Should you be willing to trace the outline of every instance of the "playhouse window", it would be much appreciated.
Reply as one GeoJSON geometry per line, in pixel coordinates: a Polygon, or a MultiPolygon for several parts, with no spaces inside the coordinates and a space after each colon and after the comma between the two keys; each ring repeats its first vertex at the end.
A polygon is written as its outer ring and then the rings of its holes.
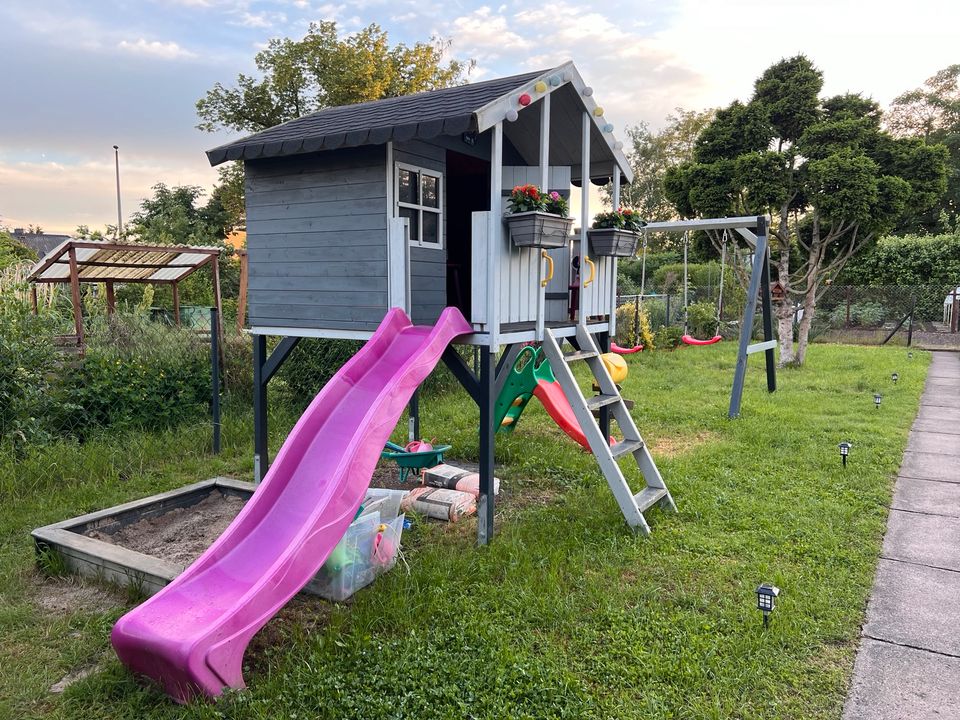
{"type": "Polygon", "coordinates": [[[442,175],[438,172],[413,166],[397,163],[396,168],[396,181],[397,215],[409,220],[409,236],[411,244],[423,247],[442,247],[442,208],[441,195],[442,175]]]}

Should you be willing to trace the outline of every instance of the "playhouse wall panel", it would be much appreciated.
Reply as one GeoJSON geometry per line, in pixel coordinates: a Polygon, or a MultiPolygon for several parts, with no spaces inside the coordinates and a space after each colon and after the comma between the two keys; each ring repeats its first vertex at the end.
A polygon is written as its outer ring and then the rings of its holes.
{"type": "Polygon", "coordinates": [[[445,182],[446,162],[446,149],[431,142],[413,140],[394,144],[394,161],[437,171],[444,173],[444,182],[441,189],[441,200],[443,207],[443,225],[441,229],[445,244],[440,248],[411,246],[410,253],[411,320],[419,324],[434,324],[446,305],[446,267],[447,255],[445,243],[446,239],[446,186],[445,182]]]}
{"type": "Polygon", "coordinates": [[[385,313],[387,294],[387,255],[385,150],[382,146],[357,148],[283,158],[246,161],[246,188],[249,267],[249,316],[251,325],[303,329],[374,330],[385,313]]]}

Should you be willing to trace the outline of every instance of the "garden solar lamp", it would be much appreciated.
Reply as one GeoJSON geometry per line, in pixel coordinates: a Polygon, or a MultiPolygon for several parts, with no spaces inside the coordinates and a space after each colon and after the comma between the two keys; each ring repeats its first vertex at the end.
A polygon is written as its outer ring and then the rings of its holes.
{"type": "Polygon", "coordinates": [[[768,583],[763,583],[756,588],[757,602],[757,608],[763,612],[763,621],[765,629],[768,625],[768,619],[770,614],[775,608],[776,599],[780,593],[780,589],[773,585],[768,583]]]}
{"type": "Polygon", "coordinates": [[[877,409],[879,410],[882,400],[882,395],[879,393],[875,393],[874,396],[874,402],[877,409]]]}
{"type": "Polygon", "coordinates": [[[850,449],[852,446],[850,442],[844,441],[838,445],[840,453],[842,460],[843,466],[846,467],[847,463],[847,458],[849,454],[850,449]]]}
{"type": "Polygon", "coordinates": [[[912,352],[908,352],[908,358],[911,359],[913,358],[913,354],[912,352]]]}
{"type": "Polygon", "coordinates": [[[899,379],[899,375],[897,372],[893,372],[891,376],[893,383],[895,384],[897,383],[899,379]]]}

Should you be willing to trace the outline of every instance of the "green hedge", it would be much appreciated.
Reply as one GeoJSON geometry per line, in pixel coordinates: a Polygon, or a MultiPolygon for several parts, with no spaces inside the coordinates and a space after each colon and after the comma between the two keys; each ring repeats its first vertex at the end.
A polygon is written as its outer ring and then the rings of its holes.
{"type": "Polygon", "coordinates": [[[901,237],[884,237],[874,247],[850,261],[834,283],[838,285],[865,285],[869,286],[888,285],[909,286],[932,285],[960,285],[960,235],[947,235],[925,236],[909,235],[901,237]]]}

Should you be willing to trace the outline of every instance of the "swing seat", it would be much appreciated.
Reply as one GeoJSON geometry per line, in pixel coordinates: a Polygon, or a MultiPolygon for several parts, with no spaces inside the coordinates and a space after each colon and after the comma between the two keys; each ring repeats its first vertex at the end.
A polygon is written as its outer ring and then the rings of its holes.
{"type": "Polygon", "coordinates": [[[637,345],[631,348],[627,348],[619,346],[616,342],[611,342],[610,347],[611,351],[618,354],[623,355],[633,354],[639,352],[643,351],[643,345],[637,345]]]}
{"type": "Polygon", "coordinates": [[[702,346],[711,345],[721,341],[722,340],[722,336],[718,334],[711,338],[704,340],[700,340],[686,334],[681,337],[681,342],[687,345],[696,346],[702,346]]]}

